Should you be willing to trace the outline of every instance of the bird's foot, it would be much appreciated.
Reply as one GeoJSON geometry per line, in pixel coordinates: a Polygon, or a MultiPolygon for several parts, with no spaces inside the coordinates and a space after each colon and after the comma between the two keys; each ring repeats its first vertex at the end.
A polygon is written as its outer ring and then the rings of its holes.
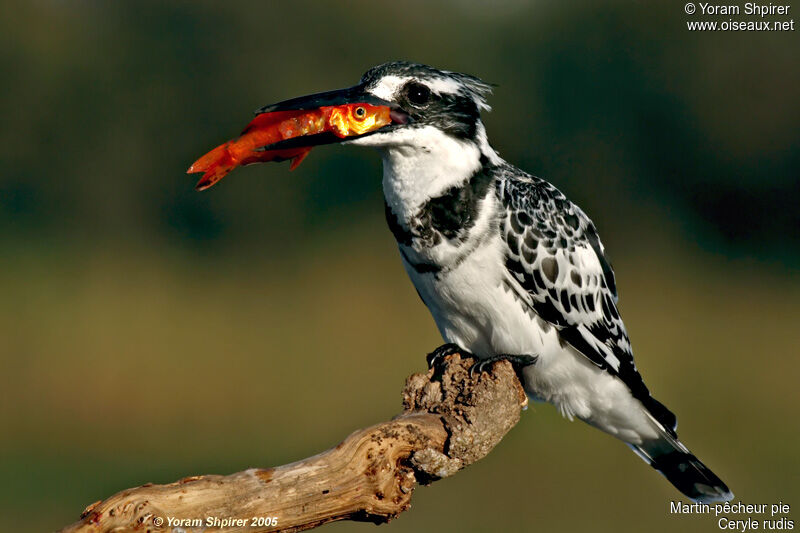
{"type": "Polygon", "coordinates": [[[520,380],[522,379],[521,373],[524,368],[528,366],[533,365],[537,362],[539,356],[523,355],[515,355],[501,354],[477,361],[470,369],[470,377],[473,377],[475,372],[480,373],[490,370],[495,362],[504,360],[510,362],[520,380]]]}
{"type": "Polygon", "coordinates": [[[463,358],[470,357],[474,357],[472,354],[460,348],[457,344],[451,343],[447,343],[440,346],[426,356],[426,358],[428,365],[428,369],[433,368],[442,364],[447,356],[457,353],[461,354],[463,358]]]}

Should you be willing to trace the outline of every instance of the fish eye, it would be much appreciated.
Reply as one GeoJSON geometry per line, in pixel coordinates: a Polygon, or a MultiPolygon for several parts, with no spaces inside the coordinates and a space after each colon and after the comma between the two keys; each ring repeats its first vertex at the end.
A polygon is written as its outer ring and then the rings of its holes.
{"type": "Polygon", "coordinates": [[[355,117],[359,119],[364,119],[367,113],[365,108],[361,106],[355,108],[354,113],[355,117]]]}
{"type": "Polygon", "coordinates": [[[405,87],[405,93],[408,100],[411,104],[419,107],[428,103],[431,95],[430,89],[426,85],[415,82],[410,82],[405,87]]]}

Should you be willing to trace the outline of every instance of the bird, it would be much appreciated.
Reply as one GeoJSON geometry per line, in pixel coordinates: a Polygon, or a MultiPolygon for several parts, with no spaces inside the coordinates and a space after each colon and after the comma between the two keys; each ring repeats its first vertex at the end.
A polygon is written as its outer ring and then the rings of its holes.
{"type": "Polygon", "coordinates": [[[553,404],[567,420],[576,418],[619,439],[692,501],[706,503],[732,500],[730,489],[677,438],[677,416],[652,396],[634,362],[631,344],[618,309],[618,292],[614,272],[593,220],[553,185],[506,162],[489,144],[481,113],[490,110],[487,100],[494,87],[474,76],[410,62],[394,61],[370,68],[353,87],[296,98],[258,109],[260,113],[314,108],[360,102],[391,107],[392,124],[345,140],[320,134],[318,142],[310,138],[284,140],[265,149],[276,149],[335,142],[378,149],[383,163],[382,183],[387,223],[396,240],[403,265],[423,303],[427,306],[445,342],[428,356],[431,364],[454,352],[475,356],[480,370],[496,360],[507,359],[517,368],[528,397],[553,404]]]}

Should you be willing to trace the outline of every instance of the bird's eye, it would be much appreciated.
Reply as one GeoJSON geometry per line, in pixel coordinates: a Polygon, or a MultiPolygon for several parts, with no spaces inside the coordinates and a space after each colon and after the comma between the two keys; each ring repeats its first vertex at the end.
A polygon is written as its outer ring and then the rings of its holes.
{"type": "Polygon", "coordinates": [[[416,82],[407,83],[405,90],[408,101],[413,105],[418,106],[422,106],[428,103],[431,95],[430,89],[425,85],[416,82]]]}
{"type": "Polygon", "coordinates": [[[354,115],[357,119],[361,119],[365,118],[367,113],[365,108],[360,106],[356,107],[354,111],[354,115]]]}

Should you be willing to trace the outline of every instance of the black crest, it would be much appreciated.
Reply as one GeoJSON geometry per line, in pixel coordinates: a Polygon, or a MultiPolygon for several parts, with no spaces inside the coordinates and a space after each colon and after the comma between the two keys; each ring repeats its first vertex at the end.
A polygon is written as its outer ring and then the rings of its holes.
{"type": "Polygon", "coordinates": [[[409,78],[393,98],[413,119],[413,125],[417,127],[432,125],[457,138],[474,139],[481,109],[490,109],[485,100],[492,91],[492,86],[476,77],[465,74],[441,70],[422,64],[398,61],[383,64],[372,68],[363,75],[361,83],[368,90],[375,87],[387,76],[396,76],[402,78],[409,78]],[[436,90],[446,85],[447,90],[436,90]]]}

